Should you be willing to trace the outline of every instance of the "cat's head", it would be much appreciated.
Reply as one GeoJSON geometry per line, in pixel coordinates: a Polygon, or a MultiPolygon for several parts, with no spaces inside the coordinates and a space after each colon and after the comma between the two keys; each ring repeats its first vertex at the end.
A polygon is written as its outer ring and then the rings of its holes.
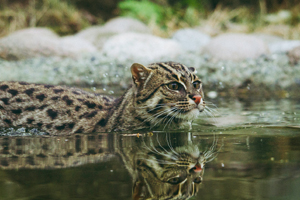
{"type": "Polygon", "coordinates": [[[155,63],[151,64],[146,67],[136,63],[131,66],[131,71],[135,89],[135,105],[140,115],[146,119],[151,125],[160,123],[164,124],[173,121],[191,121],[197,118],[200,113],[204,110],[205,106],[204,97],[201,80],[195,75],[195,69],[191,67],[189,68],[181,64],[173,62],[164,62],[160,63],[155,63]]]}
{"type": "Polygon", "coordinates": [[[134,182],[133,195],[133,200],[144,199],[152,200],[165,199],[188,199],[193,196],[198,192],[201,183],[203,179],[204,169],[204,164],[214,158],[214,154],[211,152],[201,153],[197,146],[184,146],[182,147],[176,148],[170,152],[162,151],[149,152],[146,156],[138,158],[137,163],[138,179],[134,182]]]}

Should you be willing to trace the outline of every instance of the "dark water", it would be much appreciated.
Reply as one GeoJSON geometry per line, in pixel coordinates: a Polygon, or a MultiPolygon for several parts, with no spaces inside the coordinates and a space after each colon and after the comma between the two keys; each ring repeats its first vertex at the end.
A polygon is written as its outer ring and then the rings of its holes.
{"type": "Polygon", "coordinates": [[[220,100],[220,102],[214,102],[218,107],[217,112],[213,111],[214,118],[203,117],[198,121],[194,123],[192,131],[182,130],[175,132],[139,132],[86,134],[67,136],[34,136],[20,137],[4,136],[0,137],[0,200],[28,200],[101,199],[132,199],[133,187],[133,175],[132,166],[136,165],[134,153],[128,153],[133,149],[139,152],[156,149],[163,147],[170,152],[177,147],[197,146],[201,152],[213,150],[215,158],[206,164],[202,182],[197,193],[189,199],[286,199],[300,199],[300,102],[291,100],[256,101],[245,103],[234,100],[220,100]],[[207,125],[213,122],[216,126],[207,125]]]}

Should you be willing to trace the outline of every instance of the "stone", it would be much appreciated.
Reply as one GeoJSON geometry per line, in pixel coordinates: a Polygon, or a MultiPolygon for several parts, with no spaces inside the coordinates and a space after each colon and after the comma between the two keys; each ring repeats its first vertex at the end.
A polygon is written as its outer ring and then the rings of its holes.
{"type": "Polygon", "coordinates": [[[126,17],[118,17],[108,21],[105,25],[101,26],[93,26],[83,30],[76,34],[76,36],[83,38],[87,40],[93,44],[100,50],[101,50],[106,40],[113,36],[117,34],[128,32],[133,32],[150,34],[151,30],[144,24],[138,20],[132,18],[126,17]]]}
{"type": "Polygon", "coordinates": [[[289,60],[292,65],[298,64],[300,60],[300,45],[296,47],[289,51],[288,54],[289,60]]]}
{"type": "Polygon", "coordinates": [[[65,36],[67,37],[62,37],[60,40],[60,45],[64,56],[67,57],[68,57],[69,54],[71,57],[75,57],[82,54],[89,53],[94,53],[98,51],[97,48],[88,41],[82,38],[80,38],[73,36],[65,36]]]}
{"type": "Polygon", "coordinates": [[[300,40],[285,40],[277,42],[276,42],[269,45],[270,52],[273,53],[286,53],[294,48],[298,46],[300,46],[300,40]]]}
{"type": "Polygon", "coordinates": [[[0,58],[7,60],[16,60],[32,58],[37,57],[47,57],[51,56],[66,57],[75,57],[79,56],[83,53],[90,52],[95,52],[96,48],[91,44],[86,41],[75,39],[61,38],[49,29],[43,28],[30,28],[26,29],[20,30],[0,39],[0,58]]]}
{"type": "Polygon", "coordinates": [[[212,59],[217,60],[224,60],[239,61],[247,59],[253,59],[265,54],[268,54],[268,48],[266,44],[262,40],[250,35],[245,34],[241,34],[227,33],[228,34],[223,34],[216,37],[212,39],[210,43],[206,46],[203,52],[208,54],[212,56],[212,59]]]}
{"type": "Polygon", "coordinates": [[[283,41],[284,39],[281,37],[273,35],[262,33],[253,33],[255,34],[250,34],[262,40],[267,44],[269,45],[274,43],[283,41]]]}
{"type": "Polygon", "coordinates": [[[185,28],[187,29],[182,29],[177,31],[173,34],[172,39],[179,43],[183,50],[190,52],[200,53],[205,45],[206,45],[210,42],[211,38],[210,36],[197,30],[189,28],[185,28]]]}
{"type": "Polygon", "coordinates": [[[145,24],[140,21],[139,20],[127,17],[118,17],[108,21],[104,26],[104,27],[112,32],[119,33],[129,32],[148,33],[149,33],[150,35],[151,31],[145,24]]]}
{"type": "Polygon", "coordinates": [[[134,33],[124,33],[112,37],[103,45],[102,53],[111,59],[121,63],[127,63],[128,61],[135,62],[139,62],[142,64],[146,64],[154,62],[165,61],[173,60],[182,52],[179,44],[174,41],[170,39],[165,39],[148,34],[134,33]]]}

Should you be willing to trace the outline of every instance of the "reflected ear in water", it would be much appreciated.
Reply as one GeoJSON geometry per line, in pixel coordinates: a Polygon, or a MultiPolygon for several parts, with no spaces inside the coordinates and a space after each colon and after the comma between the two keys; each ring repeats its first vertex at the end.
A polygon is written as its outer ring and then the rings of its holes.
{"type": "Polygon", "coordinates": [[[188,199],[197,193],[202,182],[204,173],[204,165],[214,159],[217,155],[217,140],[210,141],[206,141],[202,152],[200,144],[194,144],[189,134],[163,133],[154,133],[149,134],[143,134],[133,140],[124,134],[121,140],[123,148],[117,148],[123,150],[120,154],[125,164],[133,179],[133,200],[144,199],[188,199]]]}

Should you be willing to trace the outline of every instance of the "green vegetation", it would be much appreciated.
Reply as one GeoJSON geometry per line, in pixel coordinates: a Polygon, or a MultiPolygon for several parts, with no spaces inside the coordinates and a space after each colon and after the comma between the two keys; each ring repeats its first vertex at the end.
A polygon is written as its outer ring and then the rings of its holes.
{"type": "Polygon", "coordinates": [[[49,27],[61,35],[73,34],[86,27],[96,24],[100,24],[109,19],[116,16],[128,16],[136,18],[149,25],[153,30],[155,34],[166,37],[170,36],[176,29],[187,27],[201,26],[201,29],[211,35],[215,35],[224,32],[249,32],[256,31],[278,35],[288,39],[300,39],[300,3],[296,4],[293,0],[259,0],[255,1],[237,0],[233,1],[227,0],[217,0],[213,1],[205,0],[116,0],[103,1],[90,0],[0,0],[0,37],[17,30],[28,27],[43,26],[49,27]]]}
{"type": "Polygon", "coordinates": [[[5,35],[16,30],[28,27],[43,26],[51,27],[54,31],[61,35],[65,35],[67,34],[74,33],[90,25],[89,21],[87,19],[82,12],[79,11],[74,5],[70,4],[65,1],[55,0],[45,0],[41,1],[29,0],[28,3],[22,3],[16,2],[11,4],[2,2],[2,6],[0,3],[0,36],[5,35]]]}

